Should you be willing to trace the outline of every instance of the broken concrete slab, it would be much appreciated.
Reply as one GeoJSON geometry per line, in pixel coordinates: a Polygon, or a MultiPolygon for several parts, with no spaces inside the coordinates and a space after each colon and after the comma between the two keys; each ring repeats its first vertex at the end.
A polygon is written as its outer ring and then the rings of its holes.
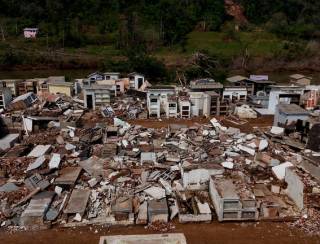
{"type": "Polygon", "coordinates": [[[96,178],[93,178],[89,180],[88,183],[90,186],[90,187],[94,187],[98,182],[96,178]]]}
{"type": "Polygon", "coordinates": [[[120,126],[125,129],[129,129],[130,128],[130,124],[118,118],[114,118],[114,126],[120,127],[118,126],[120,126]]]}
{"type": "Polygon", "coordinates": [[[59,216],[59,212],[56,210],[51,208],[46,212],[45,219],[49,221],[53,221],[59,216]]]}
{"type": "Polygon", "coordinates": [[[302,180],[298,174],[295,171],[294,167],[286,167],[285,170],[285,181],[287,184],[287,189],[286,191],[289,197],[293,200],[297,207],[301,210],[304,208],[304,192],[305,186],[302,180]]]}
{"type": "Polygon", "coordinates": [[[259,151],[261,151],[265,150],[268,146],[269,144],[267,140],[263,139],[264,140],[260,140],[259,145],[259,151]]]}
{"type": "Polygon", "coordinates": [[[65,146],[65,148],[66,150],[71,151],[77,148],[76,147],[76,146],[70,143],[67,143],[65,146]]]}
{"type": "Polygon", "coordinates": [[[0,192],[11,192],[16,191],[20,188],[14,184],[15,183],[9,182],[1,186],[0,187],[0,192]]]}
{"type": "Polygon", "coordinates": [[[48,192],[43,192],[36,195],[32,198],[28,206],[24,211],[21,216],[20,221],[20,225],[23,226],[30,228],[43,228],[44,222],[44,218],[45,214],[49,207],[52,201],[54,194],[54,192],[50,192],[46,191],[48,192]]]}
{"type": "Polygon", "coordinates": [[[284,180],[285,176],[286,168],[293,166],[294,165],[290,162],[286,162],[284,163],[283,163],[279,165],[272,167],[272,171],[275,176],[277,177],[277,179],[281,181],[284,180]]]}
{"type": "Polygon", "coordinates": [[[320,182],[320,167],[313,163],[307,160],[304,160],[300,165],[299,163],[298,167],[303,169],[303,170],[307,172],[320,182]]]}
{"type": "Polygon", "coordinates": [[[50,152],[51,148],[51,145],[38,145],[26,156],[31,157],[35,157],[37,158],[46,154],[50,152]]]}
{"type": "Polygon", "coordinates": [[[64,189],[58,186],[55,186],[55,189],[54,190],[57,195],[60,196],[63,190],[64,189]]]}
{"type": "Polygon", "coordinates": [[[226,131],[227,129],[228,128],[223,126],[217,121],[218,120],[214,118],[210,120],[211,124],[216,128],[222,131],[226,131]]]}
{"type": "Polygon", "coordinates": [[[128,215],[132,213],[133,211],[133,205],[132,198],[130,197],[120,197],[112,204],[111,209],[112,213],[116,215],[127,215],[127,217],[128,219],[128,215]]]}
{"type": "Polygon", "coordinates": [[[156,153],[152,152],[142,152],[141,155],[141,164],[148,163],[155,163],[157,162],[157,158],[156,153]]]}
{"type": "Polygon", "coordinates": [[[53,153],[49,163],[49,168],[52,169],[59,168],[60,162],[61,162],[61,158],[60,154],[54,153],[53,153]]]}
{"type": "Polygon", "coordinates": [[[70,198],[66,207],[63,212],[67,214],[74,214],[78,213],[82,215],[85,212],[86,208],[90,195],[90,190],[84,189],[74,189],[71,194],[70,198]]]}
{"type": "Polygon", "coordinates": [[[148,220],[148,205],[147,201],[144,201],[139,207],[138,215],[137,216],[136,220],[136,224],[140,224],[144,225],[147,224],[148,220]]]}
{"type": "Polygon", "coordinates": [[[160,187],[152,186],[152,187],[145,189],[144,192],[153,198],[158,200],[162,199],[166,197],[166,194],[165,189],[164,189],[160,187]]]}
{"type": "Polygon", "coordinates": [[[271,131],[270,129],[270,133],[274,134],[275,135],[282,135],[284,132],[284,128],[275,126],[272,126],[271,131]]]}
{"type": "Polygon", "coordinates": [[[229,169],[233,169],[234,165],[234,163],[227,161],[220,164],[225,168],[229,169]]]}
{"type": "Polygon", "coordinates": [[[43,164],[46,160],[45,156],[43,155],[44,156],[39,156],[34,162],[29,165],[26,171],[27,171],[27,172],[38,168],[43,165],[43,164]]]}
{"type": "Polygon", "coordinates": [[[56,178],[54,182],[54,184],[59,185],[74,185],[79,176],[82,169],[81,167],[66,167],[59,171],[59,177],[56,178]]]}
{"type": "Polygon", "coordinates": [[[81,161],[78,164],[87,172],[92,176],[95,177],[104,176],[104,160],[95,156],[93,156],[89,158],[89,159],[81,161]]]}
{"type": "Polygon", "coordinates": [[[37,158],[46,154],[50,152],[51,148],[51,145],[37,145],[28,155],[28,157],[32,157],[37,158]]]}
{"type": "Polygon", "coordinates": [[[44,180],[40,174],[35,174],[28,178],[24,181],[28,189],[30,189],[32,191],[38,188],[40,188],[42,190],[46,189],[50,184],[45,178],[44,180]]]}
{"type": "Polygon", "coordinates": [[[240,134],[240,129],[232,127],[229,127],[225,132],[226,134],[232,136],[240,134]]]}
{"type": "Polygon", "coordinates": [[[19,140],[20,135],[18,134],[9,134],[0,139],[0,149],[2,150],[6,150],[14,146],[14,144],[18,142],[19,140]]]}
{"type": "Polygon", "coordinates": [[[237,147],[242,151],[246,152],[251,155],[254,156],[255,154],[255,150],[246,146],[242,145],[238,145],[237,147]]]}
{"type": "Polygon", "coordinates": [[[160,222],[162,222],[167,223],[168,221],[169,214],[168,213],[168,207],[166,198],[164,198],[160,200],[153,200],[149,201],[148,206],[148,217],[149,223],[160,222]]]}

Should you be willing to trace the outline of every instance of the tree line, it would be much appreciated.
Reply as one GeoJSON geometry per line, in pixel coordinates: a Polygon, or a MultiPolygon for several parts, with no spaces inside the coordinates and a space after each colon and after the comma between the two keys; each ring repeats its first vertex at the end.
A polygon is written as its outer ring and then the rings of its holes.
{"type": "MultiPolygon", "coordinates": [[[[224,0],[88,0],[0,0],[0,31],[4,39],[6,35],[21,35],[21,30],[25,27],[39,27],[42,35],[47,36],[52,45],[56,44],[66,46],[77,47],[92,42],[102,43],[110,41],[120,48],[146,43],[150,49],[160,46],[172,46],[176,44],[185,44],[187,34],[196,28],[206,31],[218,31],[222,29],[225,22],[233,19],[226,14],[224,0]],[[108,33],[110,38],[104,37],[108,33]]],[[[277,34],[287,36],[296,36],[304,38],[312,38],[318,34],[317,27],[320,23],[320,1],[314,0],[266,0],[262,1],[250,0],[232,0],[237,4],[241,4],[249,23],[265,26],[277,34]]]]}

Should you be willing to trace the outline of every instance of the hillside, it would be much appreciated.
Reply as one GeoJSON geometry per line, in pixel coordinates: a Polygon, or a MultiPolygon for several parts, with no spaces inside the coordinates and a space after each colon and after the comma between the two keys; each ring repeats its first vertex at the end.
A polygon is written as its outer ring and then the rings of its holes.
{"type": "MultiPolygon", "coordinates": [[[[214,70],[239,70],[245,72],[252,70],[303,70],[318,71],[320,62],[318,56],[320,35],[317,27],[320,23],[318,15],[320,3],[309,0],[270,0],[262,1],[240,0],[190,0],[186,1],[170,0],[136,1],[96,0],[88,1],[80,0],[76,1],[0,0],[0,69],[57,69],[101,68],[125,71],[135,69],[149,72],[155,78],[163,79],[163,72],[171,72],[169,68],[187,69],[194,64],[194,55],[201,52],[209,59],[217,61],[214,70]],[[27,40],[23,38],[22,31],[26,27],[37,27],[40,31],[36,40],[27,40]],[[160,67],[161,71],[155,71],[155,67],[160,67]]],[[[192,76],[208,73],[208,70],[197,71],[192,76]]],[[[173,79],[174,74],[166,74],[166,78],[173,79]]]]}

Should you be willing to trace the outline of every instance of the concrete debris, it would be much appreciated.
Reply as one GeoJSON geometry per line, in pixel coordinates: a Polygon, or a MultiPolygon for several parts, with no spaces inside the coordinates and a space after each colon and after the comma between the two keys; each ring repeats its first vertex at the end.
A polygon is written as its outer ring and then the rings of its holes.
{"type": "Polygon", "coordinates": [[[2,150],[6,150],[14,146],[14,144],[18,142],[19,140],[20,135],[18,134],[9,134],[7,135],[2,138],[0,138],[0,149],[2,150]]]}
{"type": "Polygon", "coordinates": [[[47,154],[51,149],[51,145],[37,145],[28,155],[28,157],[35,157],[37,158],[44,155],[45,154],[47,154]]]}
{"type": "Polygon", "coordinates": [[[144,192],[153,198],[158,200],[162,199],[166,197],[166,193],[165,189],[164,189],[160,187],[157,187],[153,186],[149,188],[144,190],[144,192]]]}
{"type": "Polygon", "coordinates": [[[61,158],[60,154],[54,153],[54,155],[53,153],[49,163],[49,168],[52,169],[59,168],[60,162],[61,162],[61,158]]]}
{"type": "Polygon", "coordinates": [[[65,167],[60,171],[60,175],[54,180],[54,184],[61,185],[74,185],[79,176],[82,169],[80,168],[82,167],[65,167]]]}
{"type": "Polygon", "coordinates": [[[74,189],[71,194],[70,198],[66,207],[64,210],[64,213],[69,214],[73,214],[71,213],[77,214],[81,214],[81,216],[83,215],[86,209],[87,204],[89,199],[90,194],[90,190],[82,189],[74,189]]]}
{"type": "Polygon", "coordinates": [[[275,166],[272,167],[272,171],[275,176],[276,176],[279,181],[284,180],[285,176],[286,168],[293,166],[294,165],[290,162],[286,162],[279,165],[275,166]]]}
{"type": "Polygon", "coordinates": [[[99,84],[91,85],[78,84],[80,98],[58,94],[54,95],[40,95],[27,110],[15,104],[14,109],[4,109],[0,117],[5,119],[5,135],[0,134],[0,220],[4,229],[19,224],[27,228],[70,227],[92,225],[145,225],[153,231],[168,231],[174,229],[172,222],[176,217],[180,223],[222,221],[292,221],[292,225],[311,233],[319,232],[320,157],[318,147],[312,144],[317,143],[319,126],[313,126],[312,134],[308,134],[310,126],[305,121],[273,127],[268,116],[261,118],[263,104],[256,110],[248,106],[243,95],[230,94],[229,99],[219,100],[219,94],[207,93],[201,106],[188,90],[180,89],[178,97],[172,96],[174,89],[162,89],[158,96],[156,90],[135,90],[139,83],[133,85],[133,80],[128,80],[128,84],[122,80],[116,81],[111,80],[113,86],[101,88],[99,84]],[[194,114],[207,116],[211,119],[197,118],[194,114]],[[221,113],[219,117],[212,117],[212,110],[217,115],[221,113]]]}
{"type": "Polygon", "coordinates": [[[257,112],[256,112],[251,108],[247,105],[242,105],[240,106],[238,108],[238,105],[235,109],[235,111],[234,113],[241,119],[253,119],[257,118],[257,112]]]}
{"type": "Polygon", "coordinates": [[[269,144],[267,140],[264,139],[260,141],[259,144],[259,151],[261,151],[265,150],[268,146],[269,144]]]}
{"type": "Polygon", "coordinates": [[[220,164],[225,168],[229,169],[233,169],[234,165],[232,162],[229,162],[227,161],[220,164]]]}
{"type": "Polygon", "coordinates": [[[78,213],[76,213],[75,217],[72,219],[78,222],[81,222],[82,218],[82,216],[78,213]]]}
{"type": "Polygon", "coordinates": [[[284,128],[275,126],[272,126],[271,131],[270,129],[270,133],[274,134],[275,135],[280,135],[284,133],[284,128]]]}
{"type": "Polygon", "coordinates": [[[95,156],[92,157],[86,160],[82,161],[81,160],[78,164],[88,173],[92,176],[96,177],[103,176],[104,166],[104,160],[99,158],[95,156]]]}
{"type": "Polygon", "coordinates": [[[55,186],[55,193],[59,196],[60,196],[63,190],[64,189],[58,186],[55,186]]]}
{"type": "Polygon", "coordinates": [[[242,145],[238,145],[239,146],[237,146],[239,150],[240,148],[240,150],[245,152],[253,156],[255,155],[255,150],[249,147],[242,145]]]}
{"type": "Polygon", "coordinates": [[[40,156],[31,164],[30,164],[26,170],[27,171],[29,171],[39,168],[46,160],[45,156],[40,156]]]}
{"type": "Polygon", "coordinates": [[[0,187],[0,192],[11,192],[16,191],[20,188],[18,187],[13,183],[9,182],[5,184],[0,187]]]}
{"type": "Polygon", "coordinates": [[[42,190],[46,189],[50,184],[48,180],[43,178],[40,174],[37,173],[28,178],[23,182],[25,183],[26,187],[32,191],[38,189],[36,188],[40,188],[42,190]]]}

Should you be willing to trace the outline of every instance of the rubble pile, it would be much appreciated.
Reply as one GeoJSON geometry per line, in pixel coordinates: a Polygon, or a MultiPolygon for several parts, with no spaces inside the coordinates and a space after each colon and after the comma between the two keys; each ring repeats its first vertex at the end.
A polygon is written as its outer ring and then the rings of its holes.
{"type": "Polygon", "coordinates": [[[298,219],[298,220],[291,224],[292,227],[294,227],[298,228],[303,231],[309,234],[315,234],[319,235],[320,233],[320,211],[313,208],[309,208],[311,209],[308,209],[307,214],[305,214],[298,219]]]}
{"type": "Polygon", "coordinates": [[[139,103],[128,103],[124,100],[100,111],[106,120],[91,127],[60,123],[57,127],[30,133],[22,138],[20,144],[16,144],[10,149],[4,151],[0,161],[0,179],[1,213],[0,218],[4,226],[20,226],[28,229],[47,228],[53,225],[68,227],[88,225],[146,225],[149,229],[164,232],[174,229],[170,221],[177,217],[180,223],[193,222],[210,222],[216,219],[220,221],[299,220],[292,224],[313,233],[319,226],[319,207],[315,204],[320,194],[318,180],[310,169],[315,166],[310,158],[316,156],[309,150],[301,149],[295,138],[285,136],[281,128],[262,128],[246,133],[237,128],[224,126],[219,120],[213,119],[207,124],[195,124],[189,127],[173,124],[160,129],[146,128],[136,125],[132,125],[116,116],[123,116],[128,119],[137,118],[127,114],[135,109],[141,112],[139,103]],[[304,211],[309,211],[308,217],[299,218],[304,211]]]}

